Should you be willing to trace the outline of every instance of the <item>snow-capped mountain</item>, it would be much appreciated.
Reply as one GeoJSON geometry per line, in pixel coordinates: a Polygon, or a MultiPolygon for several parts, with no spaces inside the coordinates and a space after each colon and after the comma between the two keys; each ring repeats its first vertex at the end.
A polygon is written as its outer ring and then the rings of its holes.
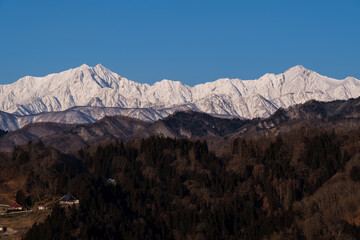
{"type": "MultiPolygon", "coordinates": [[[[64,111],[78,106],[109,107],[139,109],[147,109],[147,116],[153,116],[148,119],[153,121],[166,116],[178,109],[189,109],[212,114],[247,118],[266,117],[272,114],[280,107],[284,108],[313,99],[321,101],[344,100],[360,96],[360,81],[351,77],[341,80],[326,77],[297,65],[281,74],[267,74],[255,80],[245,80],[225,78],[191,87],[176,81],[163,80],[152,85],[134,82],[120,76],[101,65],[90,67],[84,64],[80,67],[42,77],[24,77],[12,84],[0,85],[0,111],[15,114],[3,116],[13,124],[15,117],[37,114],[47,112],[64,111]],[[168,109],[168,113],[164,114],[164,109],[168,109]],[[153,111],[150,115],[149,111],[153,111]]],[[[129,111],[126,116],[141,118],[143,111],[129,111]]]]}
{"type": "MultiPolygon", "coordinates": [[[[115,116],[119,115],[138,119],[149,122],[153,122],[166,117],[175,112],[177,109],[173,108],[158,110],[147,108],[130,108],[108,107],[74,107],[64,111],[46,112],[33,115],[22,115],[12,114],[0,111],[0,129],[8,131],[16,130],[25,126],[31,123],[48,122],[70,124],[84,124],[93,123],[107,116],[115,116]]],[[[178,109],[180,110],[188,110],[186,109],[178,109]]]]}

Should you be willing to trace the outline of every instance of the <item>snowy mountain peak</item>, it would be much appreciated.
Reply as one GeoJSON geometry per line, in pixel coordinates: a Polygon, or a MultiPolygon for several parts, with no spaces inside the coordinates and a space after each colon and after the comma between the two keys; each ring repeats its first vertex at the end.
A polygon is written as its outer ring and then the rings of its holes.
{"type": "Polygon", "coordinates": [[[104,65],[98,64],[92,69],[103,71],[105,71],[109,72],[110,70],[103,66],[104,65]]]}
{"type": "Polygon", "coordinates": [[[297,65],[293,67],[288,70],[293,70],[294,72],[294,70],[298,71],[309,70],[307,69],[302,65],[297,65]]]}
{"type": "Polygon", "coordinates": [[[295,66],[291,68],[284,72],[284,75],[290,75],[307,74],[314,72],[312,71],[308,69],[307,69],[301,65],[296,65],[298,66],[295,66]]]}
{"type": "Polygon", "coordinates": [[[77,70],[77,69],[80,70],[86,70],[90,68],[92,68],[86,64],[82,64],[82,65],[74,69],[77,70]]]}
{"type": "MultiPolygon", "coordinates": [[[[96,73],[96,74],[103,73],[111,74],[112,72],[108,69],[102,65],[100,64],[98,64],[94,67],[92,67],[86,64],[82,64],[82,65],[76,68],[75,68],[68,70],[74,73],[85,72],[90,72],[91,74],[96,73]]],[[[68,71],[66,71],[62,72],[59,74],[64,73],[68,71]]]]}
{"type": "Polygon", "coordinates": [[[84,64],[79,67],[62,72],[48,75],[44,77],[25,77],[10,85],[0,85],[0,111],[24,115],[35,114],[44,112],[63,111],[76,106],[90,106],[133,108],[150,108],[158,110],[165,109],[190,109],[212,114],[250,118],[268,116],[279,108],[284,108],[296,104],[303,103],[312,99],[324,101],[353,98],[360,96],[360,81],[350,77],[344,80],[338,80],[322,76],[299,65],[289,69],[282,74],[267,74],[256,80],[246,80],[223,78],[216,81],[197,85],[193,87],[185,85],[180,82],[165,79],[152,85],[134,82],[120,76],[100,64],[93,67],[84,64]]]}

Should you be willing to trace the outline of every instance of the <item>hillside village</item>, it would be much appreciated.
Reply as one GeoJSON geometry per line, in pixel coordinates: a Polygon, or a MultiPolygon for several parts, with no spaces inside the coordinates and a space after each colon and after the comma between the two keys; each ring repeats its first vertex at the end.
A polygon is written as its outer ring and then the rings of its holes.
{"type": "Polygon", "coordinates": [[[18,191],[16,195],[16,200],[12,200],[3,198],[0,201],[0,239],[22,239],[22,237],[31,226],[35,222],[40,222],[51,213],[52,208],[57,204],[63,207],[67,207],[76,206],[80,203],[78,199],[74,197],[70,192],[61,197],[56,200],[48,201],[43,201],[28,205],[29,204],[21,191],[18,191]],[[22,202],[21,206],[17,201],[22,202]]]}

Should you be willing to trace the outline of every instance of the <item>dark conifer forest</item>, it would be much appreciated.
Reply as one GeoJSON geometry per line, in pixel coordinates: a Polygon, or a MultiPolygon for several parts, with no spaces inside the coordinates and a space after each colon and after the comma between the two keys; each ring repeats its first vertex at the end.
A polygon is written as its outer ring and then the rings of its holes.
{"type": "Polygon", "coordinates": [[[6,134],[8,132],[1,129],[0,130],[0,137],[6,134]]]}
{"type": "Polygon", "coordinates": [[[10,153],[3,153],[0,169],[2,169],[1,182],[18,174],[26,176],[26,183],[18,197],[24,201],[27,195],[28,204],[34,204],[38,201],[70,192],[80,200],[80,205],[66,208],[54,204],[50,215],[43,222],[34,224],[23,239],[227,239],[359,239],[360,162],[359,149],[360,131],[342,132],[307,129],[302,128],[282,135],[247,140],[241,138],[233,139],[223,154],[216,154],[208,149],[207,141],[153,137],[125,142],[114,141],[84,148],[73,154],[65,154],[45,146],[42,142],[32,143],[16,148],[10,153]],[[116,184],[106,182],[110,178],[114,179],[116,184]]]}

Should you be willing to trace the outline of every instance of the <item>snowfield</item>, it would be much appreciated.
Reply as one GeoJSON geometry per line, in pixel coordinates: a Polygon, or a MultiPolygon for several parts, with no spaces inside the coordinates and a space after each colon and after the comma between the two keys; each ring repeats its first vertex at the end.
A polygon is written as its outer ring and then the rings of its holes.
{"type": "Polygon", "coordinates": [[[281,74],[266,74],[258,79],[252,80],[245,80],[224,78],[191,87],[177,81],[163,80],[152,85],[138,83],[122,77],[99,64],[92,68],[85,64],[80,67],[42,77],[25,76],[12,84],[0,85],[0,111],[4,111],[0,115],[0,128],[9,129],[19,128],[31,122],[46,121],[69,123],[92,122],[104,116],[117,114],[152,121],[165,117],[178,110],[193,110],[216,115],[247,118],[266,117],[272,114],[279,108],[285,108],[314,99],[320,101],[344,100],[360,96],[360,81],[351,77],[340,80],[326,77],[300,66],[293,67],[281,74]],[[50,112],[64,111],[59,113],[50,114],[50,112]],[[114,108],[105,110],[109,107],[114,108]]]}

